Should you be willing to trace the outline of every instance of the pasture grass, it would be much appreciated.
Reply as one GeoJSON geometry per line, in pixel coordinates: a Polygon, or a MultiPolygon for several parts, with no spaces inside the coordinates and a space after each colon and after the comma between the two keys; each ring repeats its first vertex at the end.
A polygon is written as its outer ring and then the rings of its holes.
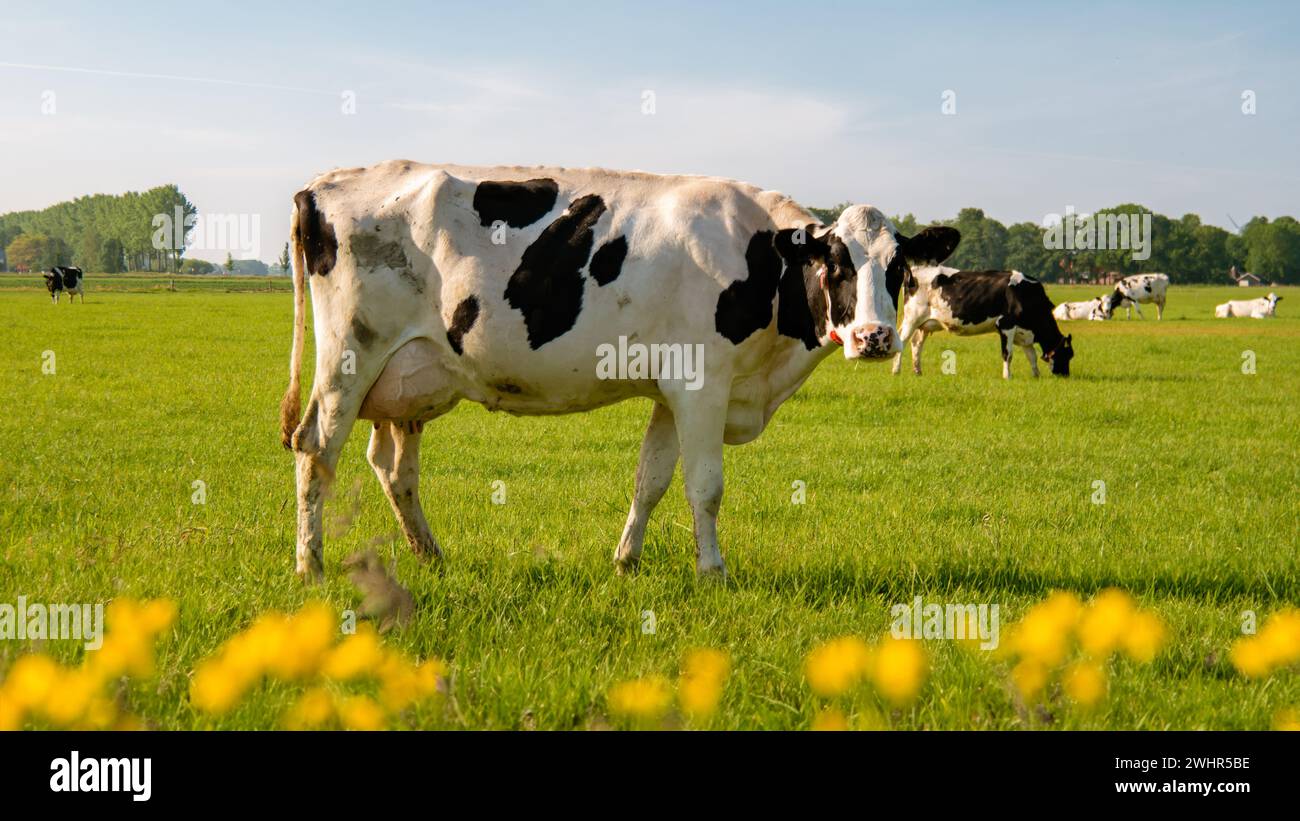
{"type": "MultiPolygon", "coordinates": [[[[974,728],[1263,729],[1281,708],[1300,705],[1300,684],[1294,670],[1247,682],[1226,661],[1246,610],[1264,616],[1300,600],[1297,401],[1300,396],[1300,293],[1288,288],[1277,319],[1214,320],[1211,307],[1245,289],[1173,287],[1165,321],[1146,320],[1067,323],[1077,351],[1072,378],[1031,380],[1023,357],[1003,382],[995,338],[931,337],[922,378],[832,356],[791,399],[756,443],[726,450],[727,487],[719,528],[732,579],[726,586],[695,581],[690,517],[678,477],[651,522],[640,574],[615,577],[610,558],[627,512],[648,402],[630,402],[578,417],[516,418],[465,405],[425,428],[422,471],[423,505],[449,559],[439,571],[412,558],[364,458],[366,423],[355,429],[338,468],[323,588],[306,588],[293,576],[294,490],[291,458],[277,441],[277,404],[285,384],[292,309],[288,294],[122,293],[92,287],[86,305],[54,306],[31,290],[0,291],[5,340],[0,351],[0,601],[93,602],[120,596],[174,598],[180,613],[176,629],[160,646],[158,676],[130,689],[130,708],[154,728],[273,728],[295,691],[273,684],[219,720],[190,707],[187,683],[196,663],[264,610],[294,610],[317,596],[344,610],[360,603],[339,565],[344,556],[376,540],[418,602],[414,622],[387,639],[416,657],[437,656],[450,664],[450,698],[410,714],[411,727],[585,729],[607,725],[605,693],[616,682],[655,672],[673,677],[690,647],[718,647],[732,654],[732,671],[719,712],[702,727],[807,729],[820,703],[803,681],[803,656],[821,640],[852,633],[871,640],[888,632],[890,605],[913,601],[1000,604],[1002,630],[1054,589],[1089,595],[1109,586],[1125,588],[1168,623],[1171,641],[1152,665],[1113,661],[1110,697],[1089,712],[1054,697],[1041,712],[1018,709],[1003,661],[942,641],[926,642],[934,668],[916,703],[896,711],[860,695],[852,710],[884,726],[909,729],[974,728]],[[943,350],[956,352],[957,373],[939,373],[943,350]],[[206,483],[206,504],[192,504],[193,482],[206,483]],[[1257,374],[1242,374],[1244,351],[1254,351],[1257,374]],[[792,504],[795,481],[806,482],[806,504],[792,504]],[[42,374],[44,351],[55,354],[56,374],[42,374]],[[491,502],[496,481],[505,482],[506,505],[491,502]],[[1097,481],[1106,482],[1106,504],[1093,504],[1097,481]],[[646,610],[654,613],[655,633],[641,632],[646,610]]],[[[68,662],[81,656],[80,642],[52,641],[45,648],[68,662]]],[[[0,641],[0,672],[32,644],[0,641]]],[[[1087,299],[1096,288],[1052,287],[1053,299],[1087,299]]]]}

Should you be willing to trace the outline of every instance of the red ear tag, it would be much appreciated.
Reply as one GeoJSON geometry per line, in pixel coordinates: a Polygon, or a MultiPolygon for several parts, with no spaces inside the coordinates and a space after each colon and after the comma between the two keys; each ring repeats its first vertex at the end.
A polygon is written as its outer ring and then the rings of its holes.
{"type": "Polygon", "coordinates": [[[835,329],[831,327],[829,334],[830,340],[836,344],[841,345],[843,344],[841,339],[835,329]]]}

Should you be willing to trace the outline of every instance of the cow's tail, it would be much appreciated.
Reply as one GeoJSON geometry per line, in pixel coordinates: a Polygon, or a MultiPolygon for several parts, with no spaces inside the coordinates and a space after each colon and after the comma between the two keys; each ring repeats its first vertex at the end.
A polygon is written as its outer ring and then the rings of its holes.
{"type": "Polygon", "coordinates": [[[306,263],[299,226],[298,210],[296,206],[291,232],[294,303],[294,318],[293,337],[290,361],[290,382],[281,403],[280,414],[281,441],[285,448],[291,449],[293,436],[301,420],[301,370],[305,330],[305,279],[306,263]]]}

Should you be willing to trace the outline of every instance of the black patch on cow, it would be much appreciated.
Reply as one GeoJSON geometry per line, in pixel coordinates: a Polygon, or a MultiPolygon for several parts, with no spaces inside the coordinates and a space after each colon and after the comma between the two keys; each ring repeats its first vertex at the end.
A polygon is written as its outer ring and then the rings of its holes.
{"type": "Polygon", "coordinates": [[[57,268],[50,272],[43,273],[47,289],[52,295],[63,290],[63,282],[62,277],[57,268]]]}
{"type": "Polygon", "coordinates": [[[606,242],[600,246],[592,257],[589,268],[592,277],[601,287],[615,281],[619,275],[628,250],[628,244],[625,236],[620,236],[606,242]]]}
{"type": "Polygon", "coordinates": [[[782,271],[782,260],[774,245],[773,231],[763,230],[755,233],[748,244],[745,255],[748,274],[747,279],[734,281],[720,294],[715,312],[715,325],[717,332],[735,344],[739,344],[755,332],[768,326],[772,322],[773,305],[782,271]]]}
{"type": "Polygon", "coordinates": [[[351,322],[351,330],[353,335],[361,346],[368,347],[375,338],[375,333],[360,317],[354,316],[351,322]]]}
{"type": "Polygon", "coordinates": [[[473,207],[479,215],[482,226],[489,226],[499,220],[514,228],[522,228],[539,220],[554,207],[558,194],[559,186],[553,179],[540,178],[521,182],[485,181],[478,183],[473,198],[473,207]]]}
{"type": "Polygon", "coordinates": [[[518,395],[523,393],[523,388],[513,382],[505,381],[493,384],[492,387],[497,391],[501,393],[513,395],[518,395]]]}
{"type": "Polygon", "coordinates": [[[335,264],[337,256],[337,241],[334,229],[317,207],[314,192],[309,189],[301,191],[295,196],[298,218],[296,227],[299,239],[302,245],[308,271],[312,274],[324,276],[330,272],[335,264]]]}
{"type": "Polygon", "coordinates": [[[472,295],[462,300],[456,307],[453,313],[451,326],[447,331],[447,339],[454,352],[459,355],[463,354],[462,342],[465,335],[472,328],[478,317],[480,308],[477,298],[472,295]]]}
{"type": "Polygon", "coordinates": [[[573,327],[581,310],[584,280],[581,272],[591,254],[594,238],[593,227],[607,207],[599,196],[587,195],[571,203],[565,213],[552,222],[524,252],[519,266],[510,278],[505,293],[507,302],[523,314],[530,347],[535,350],[565,333],[573,327]]]}
{"type": "MultiPolygon", "coordinates": [[[[792,240],[796,229],[784,229],[778,233],[774,243],[785,262],[778,288],[777,313],[778,334],[801,341],[809,351],[820,346],[819,339],[825,332],[826,306],[816,274],[816,267],[809,254],[796,247],[792,240]]],[[[810,238],[809,230],[805,229],[805,239],[810,238]]]]}

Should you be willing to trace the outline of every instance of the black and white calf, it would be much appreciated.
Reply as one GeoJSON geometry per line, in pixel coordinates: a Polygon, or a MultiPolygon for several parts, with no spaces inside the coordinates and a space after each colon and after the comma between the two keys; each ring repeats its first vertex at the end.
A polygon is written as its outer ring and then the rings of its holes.
{"type": "Polygon", "coordinates": [[[1139,318],[1144,318],[1140,309],[1140,303],[1155,303],[1157,307],[1157,318],[1161,320],[1165,306],[1169,279],[1166,274],[1154,273],[1129,276],[1117,283],[1114,291],[1104,297],[1098,311],[1098,318],[1110,319],[1117,308],[1123,306],[1126,310],[1126,318],[1131,319],[1132,311],[1136,308],[1139,318]]]}
{"type": "Polygon", "coordinates": [[[68,300],[71,305],[74,296],[80,295],[84,304],[84,274],[79,267],[56,266],[43,274],[46,286],[51,295],[53,302],[57,304],[60,293],[66,291],[69,295],[68,300]]]}
{"type": "MultiPolygon", "coordinates": [[[[921,374],[921,351],[927,335],[943,329],[962,336],[997,332],[1001,341],[1004,378],[1010,379],[1010,364],[1014,347],[1023,348],[1035,378],[1039,373],[1033,345],[1040,345],[1043,359],[1051,363],[1053,375],[1067,376],[1073,355],[1072,338],[1061,333],[1053,315],[1053,306],[1040,282],[1015,271],[961,271],[940,265],[915,270],[905,281],[906,297],[900,335],[901,340],[910,340],[914,373],[921,374]]],[[[894,360],[893,373],[900,372],[903,355],[901,349],[894,360]]]]}
{"type": "Polygon", "coordinates": [[[295,312],[290,384],[281,408],[282,441],[295,452],[298,502],[297,571],[317,577],[323,572],[322,513],[323,495],[349,432],[358,418],[375,422],[367,454],[410,545],[422,557],[441,555],[418,498],[419,450],[423,426],[465,400],[520,416],[581,412],[633,398],[647,398],[653,409],[641,448],[632,505],[614,556],[619,569],[637,565],[650,514],[669,485],[679,460],[694,525],[697,572],[723,572],[715,524],[723,494],[723,445],[753,441],[819,363],[836,351],[853,360],[886,360],[897,350],[896,299],[912,264],[936,264],[949,256],[960,236],[951,228],[930,228],[910,238],[899,234],[881,210],[865,205],[850,206],[828,227],[785,195],[729,180],[588,169],[453,166],[398,161],[325,173],[296,195],[292,230],[295,312]],[[703,378],[690,382],[671,373],[619,379],[601,375],[599,351],[631,341],[644,348],[697,350],[703,378]],[[316,341],[316,365],[309,401],[300,408],[300,378],[309,288],[316,341]]]}

